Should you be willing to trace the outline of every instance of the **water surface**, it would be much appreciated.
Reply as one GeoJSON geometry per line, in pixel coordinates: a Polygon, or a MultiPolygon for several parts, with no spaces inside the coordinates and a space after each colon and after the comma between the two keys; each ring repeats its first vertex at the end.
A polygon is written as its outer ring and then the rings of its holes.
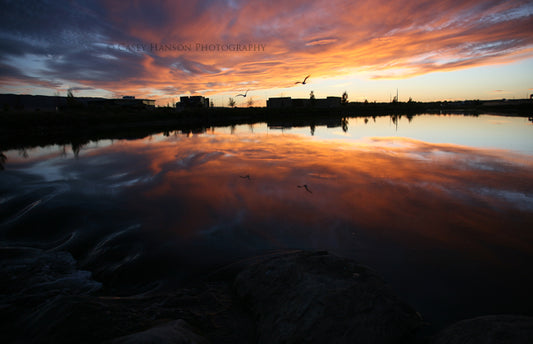
{"type": "Polygon", "coordinates": [[[392,285],[399,295],[437,326],[482,314],[513,313],[533,315],[531,263],[533,258],[533,125],[525,118],[486,116],[428,116],[409,118],[369,117],[349,120],[341,126],[283,127],[258,124],[208,130],[202,134],[173,133],[159,134],[137,140],[104,140],[76,148],[53,146],[5,152],[6,161],[0,175],[0,232],[2,245],[71,253],[79,269],[92,272],[92,277],[111,293],[123,295],[156,288],[170,288],[244,258],[279,249],[325,249],[373,267],[392,285]]]}

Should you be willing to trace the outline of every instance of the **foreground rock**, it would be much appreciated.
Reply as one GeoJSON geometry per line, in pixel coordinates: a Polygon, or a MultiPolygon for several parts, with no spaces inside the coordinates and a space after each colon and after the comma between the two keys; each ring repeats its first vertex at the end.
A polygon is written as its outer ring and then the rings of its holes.
{"type": "Polygon", "coordinates": [[[54,343],[101,343],[114,341],[121,343],[252,343],[254,324],[245,312],[241,311],[232,296],[231,287],[232,281],[209,281],[182,288],[144,293],[122,297],[103,293],[102,284],[92,279],[91,272],[77,269],[75,260],[69,252],[47,252],[39,249],[2,247],[0,251],[0,275],[2,279],[0,286],[0,343],[54,343]]]}
{"type": "Polygon", "coordinates": [[[189,324],[180,319],[178,320],[169,322],[141,332],[132,334],[124,337],[118,338],[110,342],[112,344],[143,344],[156,343],[179,344],[208,344],[209,342],[204,338],[196,334],[189,324]]]}
{"type": "Polygon", "coordinates": [[[92,279],[92,274],[88,271],[79,270],[76,266],[76,262],[69,252],[47,252],[39,249],[23,247],[0,247],[0,336],[2,343],[18,342],[22,343],[33,342],[39,343],[48,342],[41,338],[47,335],[56,324],[61,324],[61,319],[47,317],[46,312],[53,304],[62,299],[84,298],[101,289],[102,284],[92,279]]]}
{"type": "Polygon", "coordinates": [[[257,322],[258,343],[406,343],[411,342],[417,329],[421,324],[421,319],[413,309],[399,300],[385,282],[371,270],[352,261],[331,255],[326,252],[303,252],[299,251],[270,257],[247,267],[237,276],[235,283],[236,292],[252,310],[257,322]]]}
{"type": "Polygon", "coordinates": [[[491,316],[485,316],[461,321],[450,326],[439,333],[432,342],[434,344],[457,344],[461,343],[476,344],[526,344],[533,343],[533,318],[529,317],[512,315],[493,315],[491,316]]]}
{"type": "MultiPolygon", "coordinates": [[[[414,310],[399,300],[385,282],[371,270],[352,261],[322,252],[293,251],[239,261],[185,286],[154,289],[127,296],[109,295],[99,282],[93,280],[90,272],[78,269],[75,259],[68,252],[47,252],[37,248],[0,248],[0,275],[4,277],[0,286],[0,332],[3,343],[218,343],[222,344],[249,343],[430,343],[426,335],[414,336],[422,321],[414,310]]],[[[480,343],[533,343],[533,318],[520,316],[488,316],[459,322],[442,331],[432,338],[431,344],[480,343]]]]}

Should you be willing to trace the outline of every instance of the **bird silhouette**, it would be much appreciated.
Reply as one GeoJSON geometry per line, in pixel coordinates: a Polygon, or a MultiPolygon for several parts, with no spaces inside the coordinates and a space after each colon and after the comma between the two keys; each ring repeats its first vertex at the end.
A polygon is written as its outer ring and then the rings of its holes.
{"type": "Polygon", "coordinates": [[[298,188],[305,188],[306,191],[310,193],[312,193],[312,192],[305,183],[304,185],[297,185],[298,188]]]}
{"type": "Polygon", "coordinates": [[[240,176],[240,178],[251,180],[251,178],[249,174],[248,174],[244,176],[240,176]]]}
{"type": "Polygon", "coordinates": [[[240,94],[236,95],[236,97],[241,96],[246,97],[249,90],[247,90],[244,94],[240,94]]]}
{"type": "Polygon", "coordinates": [[[297,84],[301,83],[303,85],[307,84],[306,83],[307,78],[308,79],[310,75],[307,75],[303,81],[299,81],[294,83],[297,84]]]}

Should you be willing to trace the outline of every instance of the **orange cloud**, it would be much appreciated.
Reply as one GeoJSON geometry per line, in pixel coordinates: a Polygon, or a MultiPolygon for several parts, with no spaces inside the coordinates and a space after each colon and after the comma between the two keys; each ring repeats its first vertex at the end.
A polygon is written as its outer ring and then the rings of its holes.
{"type": "MultiPolygon", "coordinates": [[[[329,78],[356,72],[364,72],[374,78],[403,78],[438,71],[448,71],[490,64],[508,63],[533,56],[533,40],[529,29],[533,23],[533,5],[528,1],[483,1],[477,0],[457,1],[359,1],[355,2],[335,1],[219,1],[163,1],[139,1],[127,4],[114,1],[104,1],[99,10],[97,30],[89,42],[100,51],[77,55],[66,50],[61,59],[54,60],[37,80],[73,80],[81,84],[122,94],[142,94],[161,98],[172,92],[176,95],[188,93],[216,94],[232,92],[240,88],[268,90],[294,86],[294,82],[309,74],[316,78],[329,78]],[[233,49],[238,44],[242,47],[255,44],[255,49],[233,49]],[[212,50],[202,48],[210,45],[219,47],[212,50]]],[[[14,66],[19,68],[20,82],[26,83],[22,66],[14,66]]],[[[27,36],[31,38],[37,33],[31,32],[27,36]]],[[[6,81],[12,84],[17,78],[6,81]]]]}

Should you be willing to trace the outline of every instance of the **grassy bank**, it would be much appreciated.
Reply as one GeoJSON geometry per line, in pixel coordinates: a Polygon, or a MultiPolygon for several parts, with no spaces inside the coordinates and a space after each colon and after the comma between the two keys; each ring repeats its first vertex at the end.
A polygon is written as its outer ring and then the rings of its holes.
{"type": "Polygon", "coordinates": [[[475,103],[412,103],[352,103],[334,108],[315,108],[311,107],[274,109],[268,108],[213,108],[177,110],[173,108],[137,109],[112,109],[68,108],[56,112],[34,111],[0,111],[0,151],[56,144],[82,144],[99,139],[132,139],[145,137],[155,133],[179,131],[184,133],[201,132],[213,127],[223,127],[244,124],[266,123],[270,126],[342,126],[346,118],[377,116],[412,116],[425,113],[454,113],[475,115],[481,113],[509,114],[529,117],[533,116],[533,102],[511,106],[505,103],[495,104],[491,107],[475,103]]]}

